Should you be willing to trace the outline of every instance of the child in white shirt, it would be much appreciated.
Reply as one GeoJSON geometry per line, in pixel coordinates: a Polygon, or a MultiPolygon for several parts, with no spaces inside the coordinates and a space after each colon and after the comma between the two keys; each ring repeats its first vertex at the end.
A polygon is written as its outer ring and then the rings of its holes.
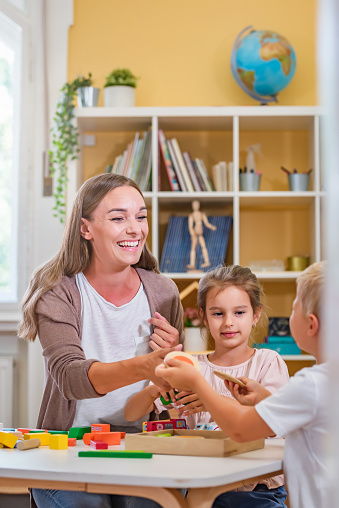
{"type": "MultiPolygon", "coordinates": [[[[278,388],[287,383],[289,378],[287,366],[278,353],[267,349],[254,349],[248,345],[252,329],[260,322],[263,307],[262,300],[263,292],[259,281],[249,268],[235,265],[231,266],[220,266],[209,272],[201,279],[198,292],[198,303],[201,315],[215,342],[215,352],[198,356],[202,375],[210,386],[223,398],[234,398],[222,380],[212,373],[216,369],[236,377],[243,376],[254,379],[271,392],[275,392],[278,388]]],[[[274,508],[284,506],[284,501],[287,495],[283,485],[284,481],[283,476],[276,476],[256,484],[246,485],[235,491],[225,494],[230,507],[245,508],[250,504],[251,508],[260,507],[274,508]]],[[[125,406],[125,418],[130,421],[136,420],[155,409],[160,413],[169,407],[162,404],[158,396],[162,395],[167,401],[169,397],[156,386],[151,384],[132,397],[125,406]]],[[[186,417],[189,428],[193,429],[198,422],[210,422],[214,420],[207,406],[200,399],[199,395],[193,391],[181,391],[175,396],[171,391],[171,397],[182,416],[186,417]]]]}
{"type": "MultiPolygon", "coordinates": [[[[171,386],[183,390],[191,390],[197,394],[201,402],[211,414],[213,418],[227,435],[240,443],[268,436],[286,437],[284,465],[291,508],[321,508],[324,504],[326,485],[326,470],[322,454],[323,445],[327,432],[328,412],[325,399],[328,381],[328,366],[322,362],[320,305],[325,276],[325,263],[315,263],[306,269],[297,279],[297,292],[290,319],[291,332],[299,347],[315,356],[318,365],[300,371],[284,386],[273,395],[258,383],[247,378],[242,378],[245,388],[227,381],[225,383],[237,401],[224,398],[214,391],[197,370],[187,364],[171,359],[167,362],[168,368],[163,364],[156,368],[156,374],[169,382],[171,386]],[[240,407],[238,401],[242,404],[255,407],[240,407]]],[[[222,503],[214,507],[225,506],[222,501],[224,494],[216,499],[222,503]]]]}

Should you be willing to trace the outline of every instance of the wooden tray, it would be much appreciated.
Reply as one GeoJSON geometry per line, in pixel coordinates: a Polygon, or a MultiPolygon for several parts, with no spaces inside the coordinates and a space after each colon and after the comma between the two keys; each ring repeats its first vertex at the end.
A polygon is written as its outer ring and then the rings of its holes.
{"type": "Polygon", "coordinates": [[[205,431],[181,429],[175,430],[164,430],[134,434],[126,434],[125,439],[125,450],[140,450],[160,454],[203,456],[209,456],[224,457],[262,448],[264,448],[265,440],[261,439],[244,443],[238,443],[229,438],[221,431],[205,431]],[[171,434],[171,437],[157,437],[162,434],[171,434]]]}

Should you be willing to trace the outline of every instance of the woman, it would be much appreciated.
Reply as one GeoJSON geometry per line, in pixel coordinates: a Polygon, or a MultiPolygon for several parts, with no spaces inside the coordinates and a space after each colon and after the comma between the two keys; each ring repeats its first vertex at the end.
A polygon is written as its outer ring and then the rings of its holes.
{"type": "MultiPolygon", "coordinates": [[[[151,380],[158,384],[162,381],[154,376],[154,370],[171,348],[183,341],[182,308],[177,288],[173,281],[159,274],[156,262],[145,244],[148,232],[147,211],[141,191],[133,181],[122,176],[113,174],[103,174],[87,180],[79,190],[65,231],[61,248],[54,258],[34,273],[23,302],[23,318],[19,331],[19,337],[33,341],[38,334],[42,346],[45,365],[45,387],[37,424],[38,428],[64,430],[97,422],[110,423],[112,428],[130,432],[141,431],[141,422],[126,422],[123,415],[125,402],[151,380]]],[[[66,500],[61,497],[56,505],[41,495],[47,492],[33,489],[33,494],[38,506],[66,506],[66,500]]],[[[79,493],[68,493],[78,496],[71,500],[72,506],[113,506],[108,504],[86,504],[84,500],[78,501],[79,493]]],[[[149,507],[152,502],[146,501],[149,507]]]]}

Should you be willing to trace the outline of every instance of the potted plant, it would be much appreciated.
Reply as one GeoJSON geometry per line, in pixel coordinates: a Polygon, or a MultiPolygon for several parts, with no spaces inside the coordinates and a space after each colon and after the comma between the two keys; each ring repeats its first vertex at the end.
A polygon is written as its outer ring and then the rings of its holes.
{"type": "Polygon", "coordinates": [[[61,96],[57,103],[55,115],[53,119],[54,125],[52,132],[52,142],[53,148],[49,153],[51,169],[50,170],[51,175],[56,177],[54,192],[55,204],[53,208],[55,217],[59,217],[61,224],[64,220],[66,211],[66,193],[68,177],[67,176],[68,162],[77,158],[79,150],[78,145],[78,132],[74,120],[74,100],[79,90],[83,87],[92,87],[93,82],[91,72],[88,77],[80,76],[70,82],[65,83],[61,90],[61,96]]]}
{"type": "Polygon", "coordinates": [[[130,107],[135,105],[135,89],[137,85],[138,78],[128,69],[117,68],[106,76],[106,81],[104,85],[104,105],[107,107],[130,107]]]}
{"type": "Polygon", "coordinates": [[[207,348],[207,333],[206,329],[203,325],[201,318],[197,309],[192,307],[186,307],[184,311],[184,326],[185,338],[184,347],[185,351],[196,352],[201,351],[205,351],[207,348]]]}

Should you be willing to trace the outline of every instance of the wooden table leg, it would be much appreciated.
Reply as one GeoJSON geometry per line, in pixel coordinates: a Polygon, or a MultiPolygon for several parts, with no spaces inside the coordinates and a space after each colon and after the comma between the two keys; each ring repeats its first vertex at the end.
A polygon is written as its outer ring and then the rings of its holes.
{"type": "Polygon", "coordinates": [[[87,492],[96,493],[101,493],[121,495],[126,495],[149,498],[155,501],[164,508],[187,508],[187,502],[179,491],[175,489],[156,487],[149,487],[121,485],[97,484],[87,484],[86,489],[87,492]]]}

